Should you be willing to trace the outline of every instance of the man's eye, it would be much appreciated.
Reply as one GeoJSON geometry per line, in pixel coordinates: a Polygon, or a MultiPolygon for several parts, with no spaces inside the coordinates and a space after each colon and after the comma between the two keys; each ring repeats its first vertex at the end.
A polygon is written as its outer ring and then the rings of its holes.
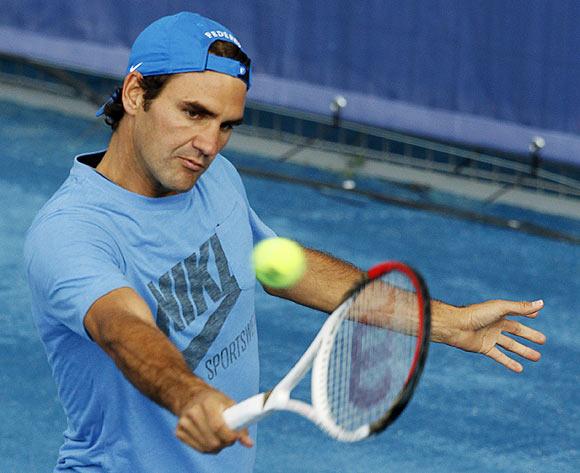
{"type": "Polygon", "coordinates": [[[224,131],[229,131],[234,129],[232,128],[234,128],[232,124],[225,124],[221,126],[221,129],[224,131]]]}
{"type": "Polygon", "coordinates": [[[201,117],[201,115],[198,111],[190,110],[185,110],[186,114],[191,118],[195,118],[196,119],[201,117]]]}

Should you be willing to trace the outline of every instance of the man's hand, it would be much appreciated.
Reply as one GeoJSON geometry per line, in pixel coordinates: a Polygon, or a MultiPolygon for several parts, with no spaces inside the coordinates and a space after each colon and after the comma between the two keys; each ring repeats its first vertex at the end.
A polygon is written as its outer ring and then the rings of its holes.
{"type": "Polygon", "coordinates": [[[246,428],[238,432],[228,428],[223,418],[223,411],[234,404],[234,401],[219,391],[208,386],[194,396],[193,398],[185,407],[180,414],[176,431],[176,435],[182,442],[203,453],[216,453],[238,441],[246,447],[250,448],[254,445],[246,428]]]}
{"type": "Polygon", "coordinates": [[[500,347],[507,351],[518,355],[530,361],[538,361],[541,356],[539,352],[521,343],[508,335],[514,335],[528,341],[539,344],[545,344],[546,338],[544,334],[514,320],[506,319],[508,315],[536,318],[544,305],[543,301],[527,302],[514,302],[502,300],[493,300],[482,303],[460,308],[452,307],[442,303],[435,302],[433,308],[433,339],[461,349],[467,351],[480,353],[496,361],[511,370],[518,373],[523,371],[523,366],[498,348],[500,347]]]}

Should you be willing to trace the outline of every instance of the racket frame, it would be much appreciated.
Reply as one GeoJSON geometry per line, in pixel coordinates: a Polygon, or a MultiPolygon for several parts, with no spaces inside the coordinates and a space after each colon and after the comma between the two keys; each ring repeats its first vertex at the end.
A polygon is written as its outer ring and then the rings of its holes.
{"type": "Polygon", "coordinates": [[[346,300],[333,323],[329,326],[313,364],[311,399],[320,421],[319,426],[333,437],[341,441],[354,442],[383,431],[398,418],[410,400],[421,376],[427,357],[430,338],[431,318],[430,297],[425,283],[421,276],[411,267],[403,263],[395,261],[389,261],[375,266],[367,271],[367,276],[346,296],[346,300]],[[417,295],[418,305],[421,310],[417,331],[414,355],[404,386],[388,411],[376,421],[369,425],[364,425],[353,431],[346,430],[337,425],[332,417],[327,395],[328,357],[333,347],[335,333],[347,312],[346,302],[351,301],[352,296],[359,292],[370,282],[392,271],[397,271],[405,275],[411,282],[417,295]]]}
{"type": "Polygon", "coordinates": [[[426,286],[421,276],[409,266],[403,263],[392,261],[379,264],[368,270],[361,282],[346,295],[344,300],[340,305],[327,319],[311,344],[299,360],[276,386],[270,391],[253,396],[225,410],[223,414],[227,425],[234,430],[240,429],[258,421],[278,410],[292,411],[308,419],[337,440],[353,442],[383,431],[398,418],[410,400],[422,373],[427,356],[430,334],[430,297],[426,286]],[[331,350],[337,330],[353,301],[352,296],[363,289],[368,283],[391,271],[399,271],[409,278],[415,289],[422,312],[419,322],[416,346],[410,370],[404,386],[391,407],[381,418],[369,425],[364,425],[353,431],[344,430],[334,422],[329,407],[326,393],[327,385],[327,353],[323,354],[321,350],[331,350]],[[300,400],[291,399],[290,395],[295,386],[302,380],[311,367],[311,393],[312,405],[300,400]]]}

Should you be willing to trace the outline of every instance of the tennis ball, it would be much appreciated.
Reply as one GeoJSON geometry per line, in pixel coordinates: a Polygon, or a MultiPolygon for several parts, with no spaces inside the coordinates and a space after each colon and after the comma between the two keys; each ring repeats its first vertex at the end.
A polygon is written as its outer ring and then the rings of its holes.
{"type": "Polygon", "coordinates": [[[285,238],[277,237],[263,240],[255,246],[252,256],[252,261],[256,275],[259,281],[269,287],[277,289],[288,288],[296,284],[300,279],[304,273],[306,268],[306,260],[304,252],[301,246],[297,243],[285,238]]]}

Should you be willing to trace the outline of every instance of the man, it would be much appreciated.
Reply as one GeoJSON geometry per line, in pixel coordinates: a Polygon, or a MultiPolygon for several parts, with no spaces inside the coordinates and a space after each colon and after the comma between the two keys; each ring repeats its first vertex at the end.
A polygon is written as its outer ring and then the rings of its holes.
{"type": "MultiPolygon", "coordinates": [[[[100,111],[114,129],[107,151],[77,156],[69,178],[38,214],[27,236],[25,255],[35,317],[69,422],[55,471],[101,472],[252,471],[255,452],[250,431],[233,432],[224,425],[222,412],[235,402],[258,392],[258,358],[254,306],[255,279],[248,262],[254,243],[275,234],[261,222],[249,205],[241,180],[232,165],[219,154],[242,117],[251,77],[250,62],[233,33],[220,24],[191,13],[183,13],[155,21],[135,40],[123,86],[100,111]],[[235,353],[227,372],[203,369],[222,349],[234,347],[235,353]]],[[[483,353],[514,371],[521,371],[521,365],[499,350],[498,346],[531,360],[539,360],[540,353],[502,334],[506,332],[540,344],[546,337],[516,321],[503,319],[508,314],[535,317],[544,303],[493,301],[462,309],[434,301],[432,339],[466,350],[483,353]]],[[[307,250],[308,269],[303,279],[291,289],[266,291],[330,313],[361,274],[355,267],[314,250],[307,250]]]]}

